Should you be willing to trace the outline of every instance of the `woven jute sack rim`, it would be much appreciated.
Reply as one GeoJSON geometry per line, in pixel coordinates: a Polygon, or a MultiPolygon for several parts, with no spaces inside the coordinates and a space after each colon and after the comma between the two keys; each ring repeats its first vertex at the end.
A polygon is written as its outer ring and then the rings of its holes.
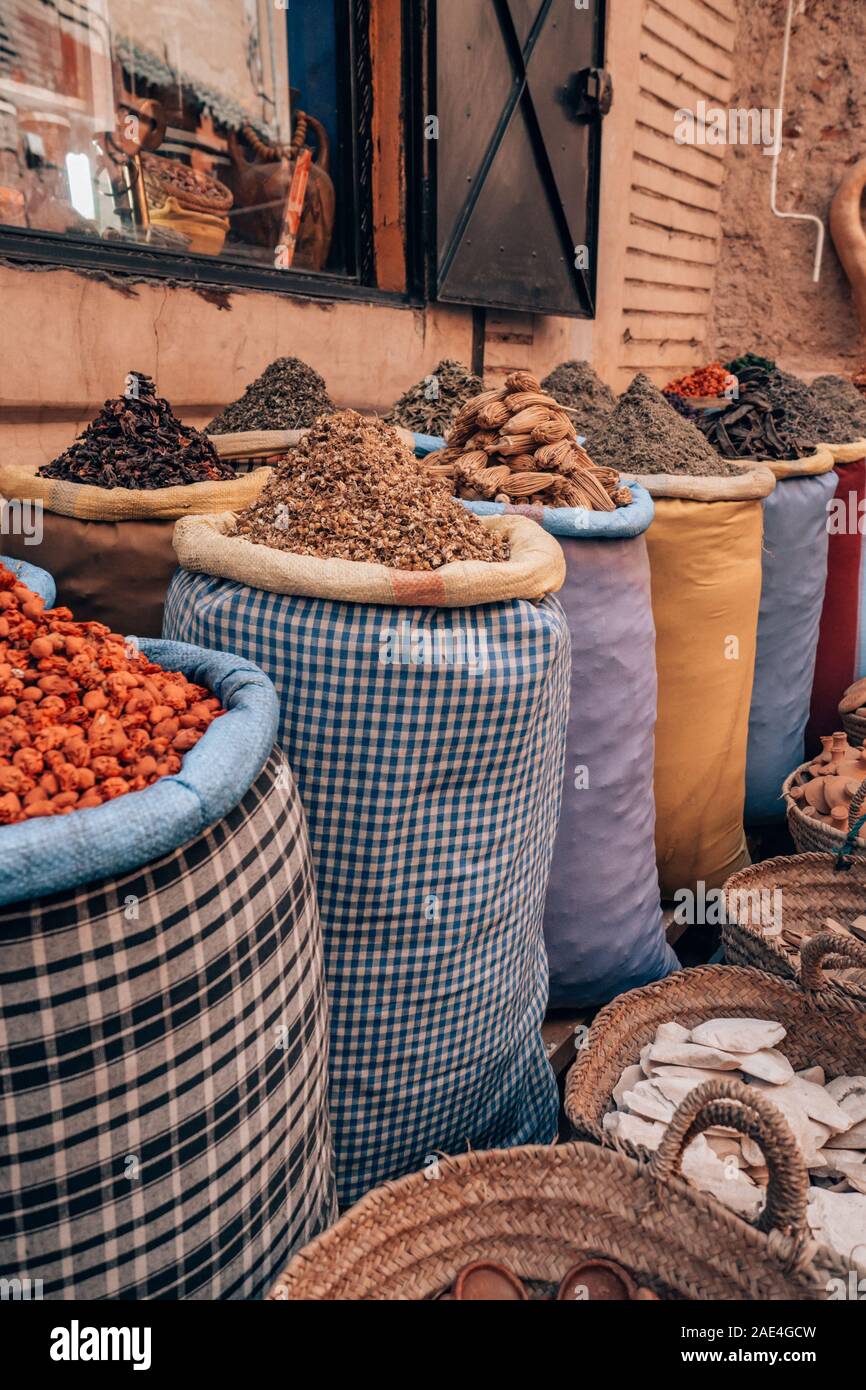
{"type": "MultiPolygon", "coordinates": [[[[796,477],[817,476],[832,471],[834,464],[834,457],[829,447],[820,444],[813,454],[793,460],[777,460],[763,459],[756,461],[759,467],[771,469],[777,481],[796,477]]],[[[755,467],[756,459],[731,459],[732,463],[746,471],[755,467]]]]}
{"type": "MultiPolygon", "coordinates": [[[[235,432],[222,434],[207,434],[219,457],[227,459],[242,459],[284,453],[296,447],[309,432],[308,428],[289,430],[266,430],[235,432]]],[[[391,426],[414,454],[415,438],[412,432],[401,427],[391,426]]]]}
{"type": "Polygon", "coordinates": [[[805,1222],[807,1175],[782,1117],[737,1081],[706,1082],[683,1101],[656,1156],[580,1142],[480,1152],[438,1159],[436,1169],[413,1174],[369,1192],[333,1227],[295,1256],[268,1296],[275,1300],[419,1300],[444,1290],[462,1266],[478,1258],[503,1262],[521,1278],[557,1283],[582,1254],[612,1257],[662,1297],[722,1300],[753,1298],[809,1300],[826,1297],[828,1276],[845,1278],[848,1266],[814,1244],[805,1222]],[[697,1133],[719,1122],[743,1128],[767,1149],[772,1191],[762,1229],[740,1218],[686,1182],[678,1171],[684,1149],[697,1133]]]}
{"type": "MultiPolygon", "coordinates": [[[[819,924],[835,911],[841,912],[838,902],[840,890],[850,890],[855,900],[866,902],[866,860],[853,860],[848,870],[838,870],[835,856],[829,853],[809,852],[802,854],[777,857],[750,866],[731,876],[724,886],[724,917],[721,928],[727,959],[733,965],[754,966],[789,980],[798,980],[807,988],[825,990],[828,996],[837,991],[845,997],[866,1004],[866,987],[831,974],[825,958],[806,953],[802,970],[795,958],[782,948],[779,936],[767,934],[760,921],[752,922],[753,893],[780,891],[783,895],[783,912],[795,902],[798,919],[807,918],[819,924]]],[[[839,962],[841,966],[866,965],[866,946],[853,941],[851,953],[839,962]]]]}
{"type": "Polygon", "coordinates": [[[232,534],[237,519],[233,513],[183,518],[176,524],[173,542],[180,566],[190,571],[230,579],[262,590],[287,595],[302,595],[338,601],[405,606],[463,607],[523,598],[535,601],[562,588],[566,572],[565,556],[557,540],[530,519],[518,515],[477,518],[479,525],[508,537],[512,557],[506,562],[454,561],[434,571],[403,571],[372,563],[322,558],[279,551],[232,534]]]}
{"type": "MultiPolygon", "coordinates": [[[[798,852],[828,852],[838,855],[846,843],[847,831],[840,830],[805,815],[790,794],[791,788],[810,764],[804,763],[792,771],[783,783],[782,794],[786,804],[788,826],[798,852]]],[[[852,850],[852,856],[866,856],[866,845],[858,839],[852,850]]]]}
{"type": "Polygon", "coordinates": [[[272,469],[260,468],[225,481],[210,481],[160,489],[146,490],[119,488],[109,489],[36,476],[38,465],[0,464],[0,497],[38,501],[50,512],[86,521],[175,521],[184,516],[211,511],[240,510],[256,501],[261,491],[272,475],[272,469]]]}
{"type": "Polygon", "coordinates": [[[866,457],[866,439],[860,439],[849,443],[835,444],[828,443],[824,446],[830,451],[835,463],[847,463],[859,461],[866,457]]]}
{"type": "Polygon", "coordinates": [[[759,500],[770,494],[776,486],[776,479],[772,469],[765,465],[752,463],[742,474],[722,477],[659,473],[655,474],[630,474],[626,469],[621,476],[621,482],[628,483],[634,481],[641,483],[650,493],[653,498],[666,498],[709,502],[759,500]]]}

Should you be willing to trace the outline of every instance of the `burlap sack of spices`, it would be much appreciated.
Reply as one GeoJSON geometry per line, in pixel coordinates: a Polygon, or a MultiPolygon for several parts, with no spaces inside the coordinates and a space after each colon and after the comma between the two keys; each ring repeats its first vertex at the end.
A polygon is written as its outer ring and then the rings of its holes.
{"type": "Polygon", "coordinates": [[[761,588],[762,500],[776,487],[772,471],[757,466],[739,478],[640,473],[639,480],[655,499],[655,520],[647,532],[659,686],[655,749],[656,850],[662,898],[671,899],[681,889],[695,890],[698,881],[715,888],[749,862],[743,826],[746,752],[761,588]]]}
{"type": "Polygon", "coordinates": [[[839,727],[837,707],[841,692],[866,672],[866,571],[864,537],[866,530],[866,439],[827,446],[833,457],[836,490],[829,503],[826,521],[828,536],[827,573],[805,750],[808,757],[820,750],[820,737],[839,727]]]}
{"type": "Polygon", "coordinates": [[[328,1018],[320,921],[303,804],[289,765],[277,746],[278,705],[273,686],[256,666],[237,657],[170,642],[141,640],[143,655],[213,691],[226,709],[184,759],[182,772],[98,806],[0,828],[0,1012],[5,1135],[0,1140],[4,1218],[0,1225],[0,1269],[39,1278],[48,1299],[255,1299],[265,1293],[281,1263],[329,1225],[336,1212],[327,1091],[328,1018]],[[128,1155],[140,1160],[139,1182],[132,1181],[128,1155]]]}
{"type": "MultiPolygon", "coordinates": [[[[821,446],[812,455],[794,460],[761,460],[776,478],[776,487],[763,500],[762,584],[757,635],[755,672],[750,711],[746,769],[745,821],[748,826],[784,820],[785,806],[778,790],[792,768],[802,763],[827,575],[828,537],[828,508],[838,481],[833,469],[833,457],[829,449],[821,446]]],[[[746,473],[755,467],[755,460],[734,460],[746,473]]]]}
{"type": "Polygon", "coordinates": [[[108,489],[36,476],[36,465],[0,464],[0,498],[33,502],[41,506],[41,538],[36,545],[20,534],[4,537],[4,553],[44,567],[55,577],[59,601],[71,607],[81,621],[99,621],[116,630],[152,637],[160,636],[165,595],[176,562],[171,540],[176,519],[194,513],[244,508],[254,502],[273,471],[263,467],[224,482],[206,482],[154,490],[108,489]]]}
{"type": "Polygon", "coordinates": [[[512,550],[508,562],[462,561],[448,563],[433,571],[402,571],[371,563],[283,552],[232,534],[236,520],[232,513],[181,518],[175,527],[174,546],[180,566],[190,571],[234,580],[272,593],[309,596],[347,602],[456,608],[516,599],[538,600],[561,589],[565,579],[565,560],[560,543],[530,519],[520,516],[498,516],[479,519],[484,528],[506,534],[512,550]]]}

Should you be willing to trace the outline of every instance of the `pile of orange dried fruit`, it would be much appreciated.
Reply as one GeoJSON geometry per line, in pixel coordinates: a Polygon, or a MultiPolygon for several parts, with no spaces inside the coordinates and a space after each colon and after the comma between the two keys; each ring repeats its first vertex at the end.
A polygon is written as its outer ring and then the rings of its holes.
{"type": "Polygon", "coordinates": [[[664,393],[697,398],[722,396],[731,385],[734,379],[731,374],[720,362],[716,361],[669,382],[664,388],[664,393]]]}
{"type": "Polygon", "coordinates": [[[222,710],[219,700],[205,688],[191,683],[180,673],[168,672],[131,648],[123,636],[98,623],[74,621],[69,608],[46,609],[43,600],[0,563],[0,826],[93,807],[179,772],[183,758],[222,710]]]}

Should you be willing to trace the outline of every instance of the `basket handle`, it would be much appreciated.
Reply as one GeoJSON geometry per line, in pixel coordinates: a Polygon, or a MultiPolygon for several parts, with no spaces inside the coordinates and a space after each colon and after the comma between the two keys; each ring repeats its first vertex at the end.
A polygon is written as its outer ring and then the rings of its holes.
{"type": "Polygon", "coordinates": [[[802,987],[809,990],[819,991],[827,985],[825,970],[837,969],[849,964],[866,969],[866,946],[854,938],[841,935],[835,932],[823,931],[803,942],[800,949],[800,975],[802,987]]]}
{"type": "Polygon", "coordinates": [[[858,842],[859,832],[866,822],[866,814],[861,814],[864,801],[866,797],[866,779],[864,779],[854,794],[849,808],[848,821],[848,832],[845,840],[836,858],[835,865],[836,870],[850,870],[853,855],[858,842]]]}
{"type": "Polygon", "coordinates": [[[703,1131],[718,1126],[733,1128],[758,1143],[763,1152],[769,1173],[767,1200],[756,1227],[765,1232],[780,1230],[798,1238],[807,1235],[808,1174],[796,1142],[781,1113],[766,1101],[760,1092],[731,1077],[702,1083],[687,1095],[678,1107],[652,1159],[652,1170],[657,1178],[667,1181],[679,1174],[685,1149],[703,1131]]]}

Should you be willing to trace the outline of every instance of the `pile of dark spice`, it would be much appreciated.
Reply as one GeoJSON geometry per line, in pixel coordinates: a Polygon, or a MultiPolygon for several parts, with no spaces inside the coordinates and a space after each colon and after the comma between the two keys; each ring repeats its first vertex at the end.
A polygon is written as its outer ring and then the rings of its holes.
{"type": "Polygon", "coordinates": [[[542,389],[574,413],[572,417],[578,433],[584,434],[594,425],[598,425],[616,406],[616,396],[586,360],[570,360],[559,365],[541,383],[542,389]]]}
{"type": "Polygon", "coordinates": [[[729,365],[729,370],[734,371],[739,383],[738,397],[721,412],[703,414],[697,422],[698,427],[718,452],[725,458],[791,460],[812,454],[819,443],[830,439],[834,428],[814,394],[804,382],[754,354],[747,354],[729,365]]]}
{"type": "Polygon", "coordinates": [[[403,394],[389,413],[384,417],[387,423],[401,426],[414,432],[443,438],[450,429],[455,418],[466,402],[484,390],[482,381],[456,359],[441,360],[432,373],[418,382],[403,394]]]}
{"type": "Polygon", "coordinates": [[[346,411],[320,418],[301,442],[278,467],[257,501],[237,517],[236,534],[258,544],[294,553],[377,563],[400,570],[434,570],[449,562],[461,560],[505,561],[511,552],[506,539],[488,530],[452,496],[446,485],[425,475],[393,429],[377,418],[346,411]]]}
{"type": "Polygon", "coordinates": [[[208,432],[214,435],[255,431],[303,429],[309,427],[320,415],[334,413],[336,407],[328,394],[325,381],[314,369],[296,357],[280,357],[271,363],[245,390],[241,397],[226,407],[207,427],[208,432]]]}
{"type": "Polygon", "coordinates": [[[129,372],[125,395],[108,400],[94,420],[63,454],[37,471],[40,476],[111,489],[121,487],[146,491],[207,481],[227,480],[236,476],[231,465],[220,460],[206,435],[179,422],[167,401],[157,395],[153,380],[142,372],[129,372]]]}
{"type": "Polygon", "coordinates": [[[854,383],[836,375],[824,375],[816,378],[811,385],[812,392],[828,421],[833,432],[826,442],[843,443],[866,437],[866,400],[854,383]]]}
{"type": "Polygon", "coordinates": [[[672,409],[666,398],[643,373],[637,375],[618,401],[613,412],[589,433],[587,445],[596,463],[620,469],[625,473],[669,473],[699,476],[735,476],[741,471],[720,458],[695,425],[672,409]]]}

